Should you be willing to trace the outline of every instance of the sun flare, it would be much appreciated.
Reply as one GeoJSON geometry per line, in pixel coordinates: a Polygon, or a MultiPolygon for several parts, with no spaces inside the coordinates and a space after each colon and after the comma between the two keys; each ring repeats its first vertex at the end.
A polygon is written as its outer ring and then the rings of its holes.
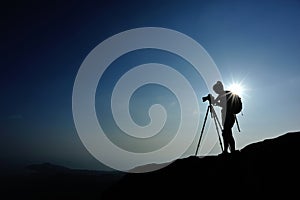
{"type": "Polygon", "coordinates": [[[240,96],[244,96],[243,95],[245,89],[243,85],[239,83],[231,83],[233,84],[229,85],[229,89],[231,92],[240,96]]]}

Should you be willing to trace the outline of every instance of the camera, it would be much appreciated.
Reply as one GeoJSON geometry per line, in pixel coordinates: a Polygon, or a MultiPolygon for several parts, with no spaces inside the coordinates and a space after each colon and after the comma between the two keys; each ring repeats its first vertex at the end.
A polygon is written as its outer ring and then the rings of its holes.
{"type": "Polygon", "coordinates": [[[205,102],[205,101],[209,101],[209,103],[213,103],[211,102],[214,101],[214,97],[210,94],[206,95],[208,96],[202,97],[202,101],[205,102]]]}

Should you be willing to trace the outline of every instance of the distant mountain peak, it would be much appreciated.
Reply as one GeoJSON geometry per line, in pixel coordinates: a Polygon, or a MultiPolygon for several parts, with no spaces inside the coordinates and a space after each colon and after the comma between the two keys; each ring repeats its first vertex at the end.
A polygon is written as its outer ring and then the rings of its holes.
{"type": "Polygon", "coordinates": [[[27,169],[37,172],[45,173],[49,173],[66,172],[72,170],[68,168],[63,166],[51,164],[52,163],[44,162],[46,163],[38,164],[33,164],[26,167],[26,169],[27,169]]]}

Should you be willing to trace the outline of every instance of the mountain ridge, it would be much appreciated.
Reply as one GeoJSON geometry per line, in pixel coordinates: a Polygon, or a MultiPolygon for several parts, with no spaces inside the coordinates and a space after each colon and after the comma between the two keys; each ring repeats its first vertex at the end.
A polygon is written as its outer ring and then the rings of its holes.
{"type": "Polygon", "coordinates": [[[168,198],[172,197],[176,198],[179,194],[187,197],[192,197],[191,191],[197,191],[204,195],[209,195],[213,194],[221,197],[225,194],[230,194],[235,197],[238,194],[246,194],[250,197],[265,196],[270,197],[280,195],[290,196],[298,194],[298,189],[295,184],[300,178],[299,152],[300,140],[300,132],[288,132],[280,136],[253,143],[246,146],[238,152],[234,154],[199,157],[193,156],[176,160],[165,167],[153,172],[139,173],[128,173],[118,182],[104,192],[104,198],[117,198],[119,194],[124,198],[140,198],[139,194],[147,194],[148,198],[164,197],[168,198]]]}

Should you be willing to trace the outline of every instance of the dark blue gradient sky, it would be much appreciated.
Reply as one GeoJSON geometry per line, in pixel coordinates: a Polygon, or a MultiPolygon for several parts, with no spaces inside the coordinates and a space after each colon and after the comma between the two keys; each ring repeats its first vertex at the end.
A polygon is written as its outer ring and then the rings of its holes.
{"type": "MultiPolygon", "coordinates": [[[[0,155],[1,162],[15,165],[42,162],[51,162],[77,168],[104,169],[104,166],[91,156],[81,142],[76,132],[72,115],[72,91],[75,78],[80,65],[91,50],[101,42],[110,36],[129,29],[148,26],[161,27],[177,30],[191,37],[202,45],[214,60],[223,77],[226,85],[233,81],[242,82],[247,89],[244,96],[245,114],[239,118],[242,133],[235,133],[238,149],[250,143],[277,136],[288,131],[299,130],[300,96],[300,1],[286,0],[265,1],[204,0],[202,1],[21,1],[17,1],[1,6],[1,70],[0,155]]],[[[157,52],[148,52],[154,60],[179,65],[184,62],[169,55],[162,56],[157,52]]],[[[192,71],[182,71],[189,76],[200,98],[208,93],[199,82],[197,87],[197,79],[192,71]]],[[[134,55],[140,57],[133,63],[125,59],[122,65],[131,65],[150,61],[137,53],[134,55]]],[[[137,123],[147,123],[147,119],[141,120],[142,111],[133,108],[137,123]]],[[[106,77],[109,83],[113,83],[113,74],[106,77]]],[[[116,68],[110,73],[120,75],[121,71],[116,68]]],[[[97,109],[106,109],[108,105],[97,105],[97,109]]],[[[146,99],[142,91],[135,95],[146,99]]],[[[202,118],[206,107],[205,103],[201,109],[202,118]]],[[[164,90],[160,87],[157,91],[158,96],[164,90]]],[[[102,90],[110,91],[109,85],[102,90]]],[[[145,106],[137,102],[137,106],[145,106]]],[[[169,99],[159,103],[166,103],[169,99]]],[[[175,127],[169,125],[170,130],[175,127]]],[[[173,99],[170,95],[165,97],[173,99]]]]}

